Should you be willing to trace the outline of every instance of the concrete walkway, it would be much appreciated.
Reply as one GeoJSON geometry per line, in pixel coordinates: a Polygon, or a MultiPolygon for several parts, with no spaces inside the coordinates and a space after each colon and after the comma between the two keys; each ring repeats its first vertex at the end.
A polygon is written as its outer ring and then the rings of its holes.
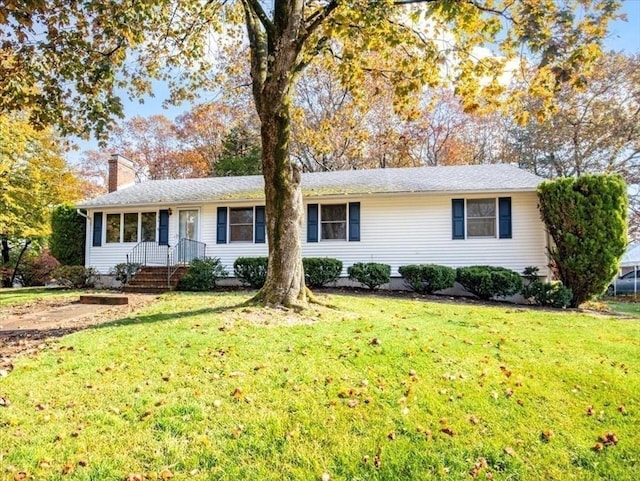
{"type": "Polygon", "coordinates": [[[0,314],[0,335],[4,332],[9,331],[13,332],[21,330],[47,330],[65,327],[69,327],[78,319],[84,319],[88,316],[96,315],[113,307],[109,305],[85,304],[74,303],[50,308],[45,310],[7,316],[0,314]]]}

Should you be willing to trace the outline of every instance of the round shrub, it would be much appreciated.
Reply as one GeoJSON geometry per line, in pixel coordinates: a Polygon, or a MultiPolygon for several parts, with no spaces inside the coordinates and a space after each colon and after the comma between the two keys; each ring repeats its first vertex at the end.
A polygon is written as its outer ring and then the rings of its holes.
{"type": "Polygon", "coordinates": [[[34,255],[29,255],[23,258],[18,267],[18,278],[22,286],[26,287],[46,285],[44,284],[51,280],[52,272],[60,265],[56,258],[54,257],[45,249],[40,254],[34,255]]]}
{"type": "Polygon", "coordinates": [[[115,280],[116,280],[126,285],[132,277],[142,268],[142,264],[138,263],[119,263],[114,266],[111,270],[111,274],[115,276],[115,280]]]}
{"type": "Polygon", "coordinates": [[[62,286],[72,288],[83,288],[94,287],[96,274],[95,269],[77,265],[61,265],[55,269],[52,273],[53,278],[62,286]]]}
{"type": "Polygon", "coordinates": [[[224,268],[219,258],[197,258],[192,260],[184,276],[178,283],[177,289],[184,291],[207,291],[215,289],[217,280],[228,276],[228,272],[224,268]]]}
{"type": "Polygon", "coordinates": [[[558,308],[564,308],[569,306],[573,297],[573,293],[571,289],[563,285],[562,281],[546,282],[541,281],[538,277],[538,267],[529,266],[523,272],[523,276],[528,284],[522,288],[522,295],[528,301],[536,305],[558,308]]]}
{"type": "Polygon", "coordinates": [[[412,265],[402,266],[398,269],[400,274],[405,281],[405,284],[414,291],[419,293],[430,294],[437,291],[453,287],[455,282],[456,276],[455,270],[450,267],[432,264],[425,264],[423,265],[412,265]]]}
{"type": "Polygon", "coordinates": [[[234,263],[234,275],[243,285],[258,289],[262,287],[266,280],[268,264],[268,257],[238,257],[234,263]]]}
{"type": "Polygon", "coordinates": [[[356,263],[348,268],[348,272],[349,278],[358,282],[368,287],[369,289],[374,290],[378,288],[382,285],[389,282],[390,280],[391,267],[389,265],[372,262],[370,263],[356,263]]]}
{"type": "Polygon", "coordinates": [[[342,271],[343,264],[340,260],[332,258],[302,258],[305,276],[305,282],[307,286],[313,288],[322,287],[330,283],[337,281],[342,271]]]}
{"type": "Polygon", "coordinates": [[[456,280],[469,292],[484,300],[490,299],[494,297],[504,297],[516,294],[522,290],[522,279],[518,273],[508,269],[500,267],[486,266],[470,266],[468,267],[462,267],[457,269],[456,280]]]}

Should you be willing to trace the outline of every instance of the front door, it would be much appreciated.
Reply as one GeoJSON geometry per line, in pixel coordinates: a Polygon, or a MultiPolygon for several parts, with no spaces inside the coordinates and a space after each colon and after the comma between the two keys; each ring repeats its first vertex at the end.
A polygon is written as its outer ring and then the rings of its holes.
{"type": "Polygon", "coordinates": [[[199,234],[199,211],[194,209],[188,210],[179,210],[179,246],[178,259],[180,263],[189,263],[193,258],[197,257],[197,245],[193,242],[189,241],[197,241],[199,234]]]}

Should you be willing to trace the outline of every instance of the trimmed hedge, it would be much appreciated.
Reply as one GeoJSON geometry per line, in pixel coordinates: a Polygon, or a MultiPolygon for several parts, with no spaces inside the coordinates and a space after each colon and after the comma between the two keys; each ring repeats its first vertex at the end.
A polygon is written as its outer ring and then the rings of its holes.
{"type": "Polygon", "coordinates": [[[372,262],[368,263],[356,263],[348,268],[348,272],[349,278],[358,282],[368,287],[369,289],[374,290],[378,289],[382,285],[388,283],[390,280],[391,269],[390,265],[372,262]]]}
{"type": "Polygon", "coordinates": [[[53,209],[51,220],[51,227],[52,231],[49,240],[49,247],[52,255],[59,261],[61,265],[78,266],[84,265],[85,261],[86,225],[86,219],[79,214],[74,206],[68,205],[59,205],[53,209]]]}
{"type": "Polygon", "coordinates": [[[239,257],[234,263],[234,275],[243,285],[258,289],[263,287],[266,280],[268,264],[268,257],[239,257]]]}
{"type": "Polygon", "coordinates": [[[398,271],[405,281],[405,284],[414,291],[419,293],[428,294],[441,290],[453,287],[456,279],[456,273],[454,269],[446,266],[431,264],[424,264],[420,265],[408,265],[399,267],[398,271]]]}
{"type": "Polygon", "coordinates": [[[192,260],[184,276],[178,283],[177,289],[183,291],[209,291],[215,289],[217,281],[222,278],[226,278],[228,274],[221,262],[219,258],[197,258],[192,260]]]}
{"type": "Polygon", "coordinates": [[[627,186],[620,175],[585,175],[578,178],[562,178],[545,182],[538,186],[538,197],[541,215],[554,242],[549,251],[557,277],[573,292],[571,306],[576,307],[586,300],[603,293],[617,273],[619,262],[627,246],[627,186]]]}
{"type": "Polygon", "coordinates": [[[52,277],[62,286],[72,288],[83,288],[94,287],[95,283],[95,278],[97,274],[95,269],[77,265],[61,265],[52,271],[52,277]]]}
{"type": "Polygon", "coordinates": [[[508,269],[500,267],[488,266],[470,266],[458,268],[456,272],[456,280],[469,292],[484,300],[490,299],[494,297],[506,297],[520,292],[522,288],[522,278],[518,273],[508,269]]]}
{"type": "Polygon", "coordinates": [[[343,264],[340,260],[333,258],[302,258],[305,276],[305,282],[307,286],[313,288],[322,287],[326,285],[337,281],[342,271],[343,264]]]}

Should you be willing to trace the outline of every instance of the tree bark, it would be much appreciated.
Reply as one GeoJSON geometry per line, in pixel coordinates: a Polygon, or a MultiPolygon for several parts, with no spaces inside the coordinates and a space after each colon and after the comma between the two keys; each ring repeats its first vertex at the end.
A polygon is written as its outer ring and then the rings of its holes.
{"type": "Polygon", "coordinates": [[[276,305],[304,307],[307,302],[302,260],[300,235],[303,221],[303,208],[300,170],[289,160],[289,149],[290,125],[288,103],[285,101],[275,109],[265,109],[261,127],[263,171],[265,182],[265,197],[269,258],[267,278],[261,293],[264,303],[271,306],[276,305]]]}
{"type": "Polygon", "coordinates": [[[1,266],[3,270],[2,279],[2,287],[12,287],[12,282],[11,277],[5,275],[6,272],[5,269],[8,269],[10,258],[10,250],[9,243],[7,237],[2,236],[1,243],[1,257],[2,261],[1,266]]]}
{"type": "Polygon", "coordinates": [[[269,261],[265,285],[256,297],[269,306],[306,307],[307,298],[302,261],[300,236],[303,218],[303,208],[300,170],[292,162],[289,156],[291,91],[296,73],[299,69],[299,56],[309,32],[302,24],[304,3],[300,0],[275,0],[273,20],[268,19],[258,0],[243,0],[251,54],[252,89],[257,111],[261,121],[262,160],[263,174],[265,181],[265,206],[269,261]]]}

